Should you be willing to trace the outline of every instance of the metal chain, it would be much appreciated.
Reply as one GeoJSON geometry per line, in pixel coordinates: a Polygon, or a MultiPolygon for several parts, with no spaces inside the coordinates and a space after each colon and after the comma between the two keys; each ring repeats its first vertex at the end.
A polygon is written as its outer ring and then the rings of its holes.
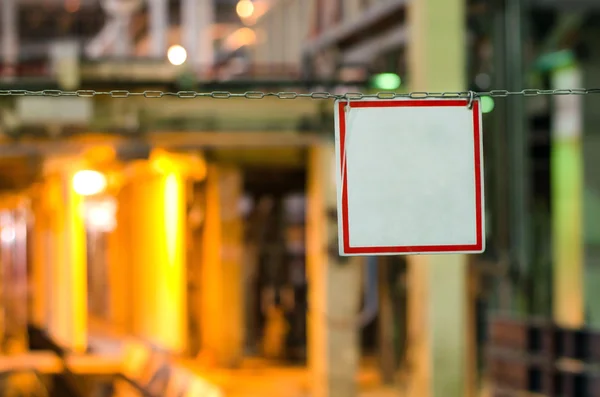
{"type": "Polygon", "coordinates": [[[267,98],[288,99],[329,99],[350,100],[373,99],[394,99],[398,98],[413,99],[444,98],[456,98],[467,99],[475,97],[498,97],[521,96],[529,97],[536,96],[569,95],[579,95],[600,94],[600,88],[596,89],[555,89],[551,90],[533,89],[526,89],[519,91],[496,90],[477,92],[472,91],[454,92],[412,92],[408,93],[380,92],[372,94],[354,93],[336,94],[328,92],[313,92],[309,93],[289,92],[272,92],[250,91],[242,93],[234,93],[227,91],[216,91],[208,92],[188,91],[168,92],[155,90],[135,92],[124,90],[101,91],[91,90],[63,91],[54,89],[38,91],[20,90],[0,90],[0,96],[73,97],[91,97],[102,96],[114,98],[129,98],[133,97],[154,98],[174,97],[184,99],[202,98],[225,99],[239,98],[248,99],[263,99],[267,98]]]}

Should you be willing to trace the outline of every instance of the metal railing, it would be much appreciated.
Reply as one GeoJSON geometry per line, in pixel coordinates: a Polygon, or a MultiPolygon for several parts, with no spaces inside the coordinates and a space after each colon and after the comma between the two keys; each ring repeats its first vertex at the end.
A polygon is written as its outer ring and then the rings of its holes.
{"type": "Polygon", "coordinates": [[[494,389],[494,397],[529,394],[550,397],[584,397],[600,395],[600,331],[587,329],[567,329],[545,320],[520,320],[507,317],[496,317],[490,321],[490,339],[486,353],[487,359],[488,373],[494,389]]]}

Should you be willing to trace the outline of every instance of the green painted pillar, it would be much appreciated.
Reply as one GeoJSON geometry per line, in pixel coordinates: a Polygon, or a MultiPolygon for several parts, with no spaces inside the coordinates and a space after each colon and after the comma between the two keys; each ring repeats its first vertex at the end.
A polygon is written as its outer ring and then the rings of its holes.
{"type": "MultiPolygon", "coordinates": [[[[581,327],[585,321],[584,298],[584,251],[583,228],[583,173],[582,132],[583,114],[582,97],[577,95],[554,96],[552,127],[551,159],[552,213],[553,293],[553,316],[556,323],[569,327],[581,327]]],[[[554,89],[576,88],[581,86],[581,71],[576,65],[558,68],[553,72],[552,80],[554,89]]]]}

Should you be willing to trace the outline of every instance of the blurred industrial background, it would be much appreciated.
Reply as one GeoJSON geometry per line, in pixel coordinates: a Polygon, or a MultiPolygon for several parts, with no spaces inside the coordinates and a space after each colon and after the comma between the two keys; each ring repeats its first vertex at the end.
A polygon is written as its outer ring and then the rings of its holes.
{"type": "Polygon", "coordinates": [[[600,0],[0,0],[0,394],[10,396],[352,397],[357,396],[600,396],[600,294],[600,160],[600,94],[600,0]],[[481,92],[486,176],[487,252],[477,256],[345,258],[338,257],[333,159],[333,95],[348,93],[469,91],[481,92]]]}

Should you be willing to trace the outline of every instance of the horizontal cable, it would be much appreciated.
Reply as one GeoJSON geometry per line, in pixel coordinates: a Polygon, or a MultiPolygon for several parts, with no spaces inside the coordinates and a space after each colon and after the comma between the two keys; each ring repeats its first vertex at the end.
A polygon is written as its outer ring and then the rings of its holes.
{"type": "Polygon", "coordinates": [[[312,92],[308,93],[290,92],[272,92],[250,91],[242,93],[234,93],[227,91],[218,91],[206,92],[188,91],[168,92],[155,90],[134,92],[126,90],[115,90],[107,91],[85,90],[68,91],[60,90],[50,90],[34,91],[13,89],[9,90],[0,90],[0,97],[5,96],[67,97],[92,97],[101,96],[115,98],[129,98],[133,97],[154,98],[163,98],[168,97],[185,99],[202,98],[225,99],[239,98],[246,99],[260,99],[273,98],[285,100],[298,99],[324,99],[345,100],[349,101],[367,99],[426,99],[430,98],[459,99],[471,99],[475,97],[494,97],[503,98],[513,96],[521,96],[525,97],[563,95],[579,95],[600,94],[600,89],[555,89],[551,90],[533,89],[525,89],[520,91],[494,90],[479,92],[470,91],[456,92],[414,92],[408,93],[380,92],[372,94],[354,93],[337,94],[328,92],[312,92]]]}

